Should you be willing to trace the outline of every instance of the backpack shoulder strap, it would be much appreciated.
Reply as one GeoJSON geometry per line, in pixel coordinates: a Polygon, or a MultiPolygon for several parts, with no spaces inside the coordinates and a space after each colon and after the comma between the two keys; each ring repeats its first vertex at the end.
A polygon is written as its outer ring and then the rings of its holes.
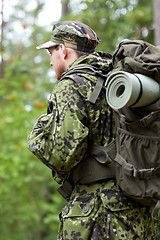
{"type": "Polygon", "coordinates": [[[103,78],[100,76],[98,76],[96,84],[91,96],[90,97],[89,102],[94,103],[95,103],[97,99],[104,84],[105,78],[103,78]]]}
{"type": "Polygon", "coordinates": [[[97,78],[96,84],[91,96],[90,97],[89,102],[94,103],[95,103],[99,95],[101,90],[104,85],[104,81],[106,80],[106,75],[103,75],[101,71],[87,64],[82,64],[74,66],[73,67],[63,74],[62,75],[61,80],[62,80],[67,77],[68,78],[69,78],[76,82],[76,77],[73,78],[69,75],[77,73],[78,74],[85,74],[87,73],[96,76],[97,78]]]}

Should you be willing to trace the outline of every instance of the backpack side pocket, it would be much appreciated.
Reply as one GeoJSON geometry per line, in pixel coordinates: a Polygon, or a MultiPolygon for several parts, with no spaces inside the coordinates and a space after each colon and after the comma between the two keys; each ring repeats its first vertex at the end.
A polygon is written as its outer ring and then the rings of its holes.
{"type": "Polygon", "coordinates": [[[160,187],[160,147],[160,137],[152,137],[135,134],[129,132],[118,127],[117,132],[117,154],[115,159],[116,163],[116,179],[118,184],[121,188],[124,193],[129,196],[145,204],[149,204],[153,202],[153,199],[160,199],[160,193],[159,191],[160,187]]]}

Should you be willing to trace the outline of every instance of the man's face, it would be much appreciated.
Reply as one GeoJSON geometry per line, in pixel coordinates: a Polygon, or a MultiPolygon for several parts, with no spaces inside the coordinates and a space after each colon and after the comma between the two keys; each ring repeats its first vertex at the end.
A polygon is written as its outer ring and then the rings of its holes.
{"type": "Polygon", "coordinates": [[[65,72],[63,57],[62,52],[60,47],[59,46],[57,47],[52,47],[48,49],[49,53],[50,53],[51,57],[50,65],[52,66],[56,74],[56,75],[57,80],[60,80],[62,73],[65,72]]]}

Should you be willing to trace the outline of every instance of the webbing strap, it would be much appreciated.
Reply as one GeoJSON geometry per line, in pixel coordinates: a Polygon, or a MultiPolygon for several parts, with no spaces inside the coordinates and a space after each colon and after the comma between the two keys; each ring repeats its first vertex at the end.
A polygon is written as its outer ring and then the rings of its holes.
{"type": "Polygon", "coordinates": [[[89,100],[89,102],[94,103],[95,103],[98,97],[103,86],[104,82],[105,79],[101,77],[98,77],[97,81],[91,96],[89,100]]]}
{"type": "Polygon", "coordinates": [[[127,163],[125,159],[118,153],[117,152],[115,159],[116,162],[123,167],[123,168],[127,174],[127,175],[132,176],[133,176],[134,168],[135,167],[131,164],[127,163]]]}
{"type": "MultiPolygon", "coordinates": [[[[96,84],[89,100],[89,102],[94,103],[95,103],[98,97],[103,86],[104,82],[106,78],[106,76],[99,70],[87,64],[82,64],[74,66],[63,74],[62,75],[61,80],[62,80],[67,77],[71,77],[68,75],[75,74],[83,74],[89,73],[91,75],[97,76],[97,79],[96,84]]],[[[76,82],[76,80],[75,78],[71,79],[76,82]]]]}
{"type": "Polygon", "coordinates": [[[160,167],[155,168],[143,169],[137,169],[131,164],[126,162],[126,160],[118,153],[117,152],[115,159],[116,162],[120,165],[121,165],[127,175],[137,178],[142,179],[148,179],[156,176],[160,176],[160,167]]]}
{"type": "Polygon", "coordinates": [[[154,111],[156,112],[152,112],[144,117],[136,121],[132,122],[125,122],[126,125],[130,127],[134,126],[134,124],[137,128],[140,127],[146,127],[150,125],[154,120],[160,120],[160,111],[154,111]]]}
{"type": "Polygon", "coordinates": [[[87,74],[89,73],[91,75],[99,75],[103,73],[99,72],[101,71],[87,64],[78,64],[80,65],[73,66],[65,72],[62,74],[61,79],[62,80],[70,75],[75,73],[78,74],[84,74],[88,73],[87,74]]]}
{"type": "Polygon", "coordinates": [[[64,198],[64,200],[65,198],[68,202],[73,189],[73,186],[69,183],[70,182],[66,180],[61,187],[60,186],[57,190],[64,198]]]}
{"type": "Polygon", "coordinates": [[[152,218],[154,221],[155,222],[159,222],[160,220],[160,216],[159,212],[160,208],[160,200],[158,200],[157,203],[154,208],[152,214],[152,218]]]}
{"type": "Polygon", "coordinates": [[[143,93],[142,88],[142,84],[140,78],[135,74],[134,73],[135,78],[136,76],[139,82],[140,86],[140,88],[139,95],[136,100],[130,107],[132,107],[137,104],[142,96],[142,91],[143,93]]]}
{"type": "Polygon", "coordinates": [[[158,167],[156,168],[143,169],[137,170],[135,168],[134,173],[134,175],[132,176],[137,177],[141,179],[148,179],[153,177],[157,177],[160,176],[160,167],[158,167]]]}
{"type": "Polygon", "coordinates": [[[160,111],[155,111],[157,112],[152,112],[148,115],[141,119],[140,120],[141,126],[145,126],[145,127],[150,125],[154,120],[160,120],[160,111]]]}
{"type": "Polygon", "coordinates": [[[78,165],[74,170],[72,176],[72,180],[74,184],[74,185],[78,183],[85,184],[96,182],[101,180],[115,178],[115,172],[114,163],[104,164],[101,163],[97,161],[97,160],[90,156],[79,163],[78,165]]]}
{"type": "Polygon", "coordinates": [[[93,158],[95,158],[99,163],[106,164],[110,164],[114,159],[116,155],[116,142],[114,139],[113,141],[109,143],[106,147],[95,144],[91,145],[89,148],[89,152],[93,158]]]}

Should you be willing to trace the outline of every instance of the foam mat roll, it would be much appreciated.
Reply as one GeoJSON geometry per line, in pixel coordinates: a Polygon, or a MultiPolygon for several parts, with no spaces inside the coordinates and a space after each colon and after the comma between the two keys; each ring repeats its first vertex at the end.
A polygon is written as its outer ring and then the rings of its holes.
{"type": "Polygon", "coordinates": [[[160,98],[160,87],[158,83],[156,81],[149,77],[141,74],[133,74],[126,72],[122,71],[118,71],[109,75],[106,81],[106,98],[109,105],[114,109],[119,109],[125,107],[142,107],[147,105],[153,102],[159,98],[160,98]]]}

